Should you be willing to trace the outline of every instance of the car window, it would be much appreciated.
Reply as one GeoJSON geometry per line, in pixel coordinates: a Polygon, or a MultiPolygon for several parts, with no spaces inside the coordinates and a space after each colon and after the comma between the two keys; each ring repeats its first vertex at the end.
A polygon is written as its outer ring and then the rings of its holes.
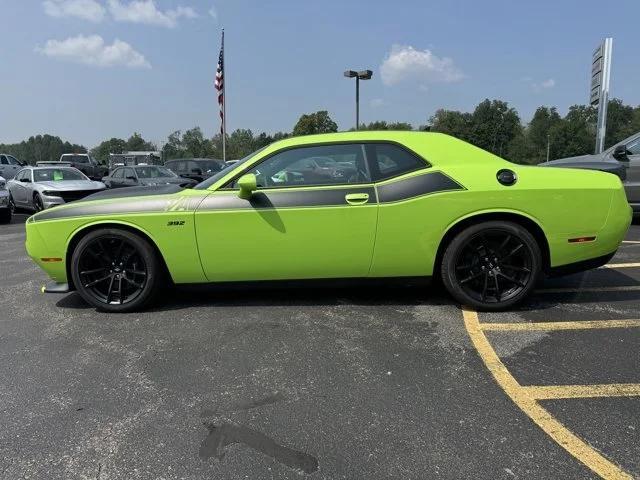
{"type": "Polygon", "coordinates": [[[133,169],[131,168],[125,168],[124,170],[124,174],[125,178],[131,177],[136,178],[136,175],[133,169]]]}
{"type": "Polygon", "coordinates": [[[302,186],[313,186],[367,183],[372,180],[365,161],[363,144],[335,144],[329,145],[302,147],[285,150],[270,157],[245,173],[256,174],[258,186],[264,188],[276,188],[302,186]],[[331,159],[334,163],[325,168],[320,168],[313,157],[322,157],[331,159]]]}
{"type": "Polygon", "coordinates": [[[426,162],[415,154],[399,146],[392,144],[381,143],[379,144],[371,144],[367,145],[367,152],[371,160],[374,179],[378,180],[383,180],[423,168],[429,166],[426,162]]]}
{"type": "Polygon", "coordinates": [[[637,138],[633,140],[628,144],[626,146],[627,151],[632,155],[640,155],[640,137],[637,138]]]}
{"type": "Polygon", "coordinates": [[[66,168],[47,168],[45,169],[38,169],[34,171],[35,182],[53,181],[76,180],[87,180],[87,178],[79,171],[75,169],[66,168]]]}
{"type": "Polygon", "coordinates": [[[5,156],[7,157],[8,164],[18,166],[22,165],[21,164],[15,157],[9,155],[5,156]]]}
{"type": "Polygon", "coordinates": [[[19,181],[23,178],[26,177],[27,170],[24,169],[20,171],[15,175],[15,179],[18,181],[19,181]]]}
{"type": "Polygon", "coordinates": [[[8,163],[8,162],[7,158],[3,155],[1,156],[0,157],[0,164],[5,165],[9,164],[8,163]]]}
{"type": "Polygon", "coordinates": [[[119,168],[115,170],[111,176],[113,177],[111,178],[119,179],[123,178],[124,169],[123,168],[119,168]]]}
{"type": "Polygon", "coordinates": [[[171,164],[170,168],[175,172],[178,173],[185,173],[186,169],[186,163],[188,162],[183,161],[179,161],[171,164]]]}

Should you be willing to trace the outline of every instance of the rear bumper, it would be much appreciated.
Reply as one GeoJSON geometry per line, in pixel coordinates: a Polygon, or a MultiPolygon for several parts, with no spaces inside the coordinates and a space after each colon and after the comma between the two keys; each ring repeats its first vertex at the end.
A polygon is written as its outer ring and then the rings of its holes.
{"type": "Polygon", "coordinates": [[[573,274],[600,267],[608,263],[617,251],[612,251],[614,252],[599,257],[580,261],[565,265],[550,268],[546,275],[550,277],[558,277],[573,274]]]}

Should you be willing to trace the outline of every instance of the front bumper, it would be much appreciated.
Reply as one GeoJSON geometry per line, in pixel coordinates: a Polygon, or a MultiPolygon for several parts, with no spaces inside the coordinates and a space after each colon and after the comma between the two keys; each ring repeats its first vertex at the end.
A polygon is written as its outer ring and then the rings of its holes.
{"type": "Polygon", "coordinates": [[[4,190],[0,190],[0,209],[5,208],[9,208],[9,195],[8,191],[4,190]]]}
{"type": "Polygon", "coordinates": [[[56,293],[60,294],[69,293],[71,289],[68,283],[51,282],[41,288],[42,293],[56,293]]]}

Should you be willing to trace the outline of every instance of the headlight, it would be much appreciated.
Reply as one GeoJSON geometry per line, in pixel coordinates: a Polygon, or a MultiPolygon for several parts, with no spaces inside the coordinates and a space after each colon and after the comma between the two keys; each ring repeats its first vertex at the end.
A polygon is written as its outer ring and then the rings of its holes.
{"type": "Polygon", "coordinates": [[[53,191],[44,191],[43,190],[42,195],[47,196],[60,196],[59,192],[53,191]]]}

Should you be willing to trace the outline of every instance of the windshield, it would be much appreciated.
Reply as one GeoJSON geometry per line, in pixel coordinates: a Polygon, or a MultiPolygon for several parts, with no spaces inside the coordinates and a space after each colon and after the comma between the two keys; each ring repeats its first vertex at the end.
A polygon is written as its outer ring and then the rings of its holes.
{"type": "Polygon", "coordinates": [[[89,160],[89,156],[87,155],[71,155],[63,154],[61,160],[63,162],[84,163],[90,163],[89,160]]]}
{"type": "Polygon", "coordinates": [[[34,182],[58,181],[73,180],[89,180],[81,172],[74,169],[49,168],[45,169],[34,169],[34,182]]]}
{"type": "Polygon", "coordinates": [[[177,175],[172,172],[168,169],[164,167],[156,166],[150,166],[146,167],[137,167],[136,170],[139,178],[154,178],[163,177],[161,178],[170,177],[177,177],[177,175]]]}
{"type": "Polygon", "coordinates": [[[207,173],[211,173],[220,171],[222,167],[220,162],[212,161],[198,161],[198,166],[202,168],[203,172],[207,173]]]}
{"type": "Polygon", "coordinates": [[[206,189],[215,183],[229,173],[229,172],[245,163],[261,152],[266,148],[266,146],[252,153],[232,164],[227,166],[212,176],[195,186],[194,189],[198,189],[202,190],[206,189]]]}

